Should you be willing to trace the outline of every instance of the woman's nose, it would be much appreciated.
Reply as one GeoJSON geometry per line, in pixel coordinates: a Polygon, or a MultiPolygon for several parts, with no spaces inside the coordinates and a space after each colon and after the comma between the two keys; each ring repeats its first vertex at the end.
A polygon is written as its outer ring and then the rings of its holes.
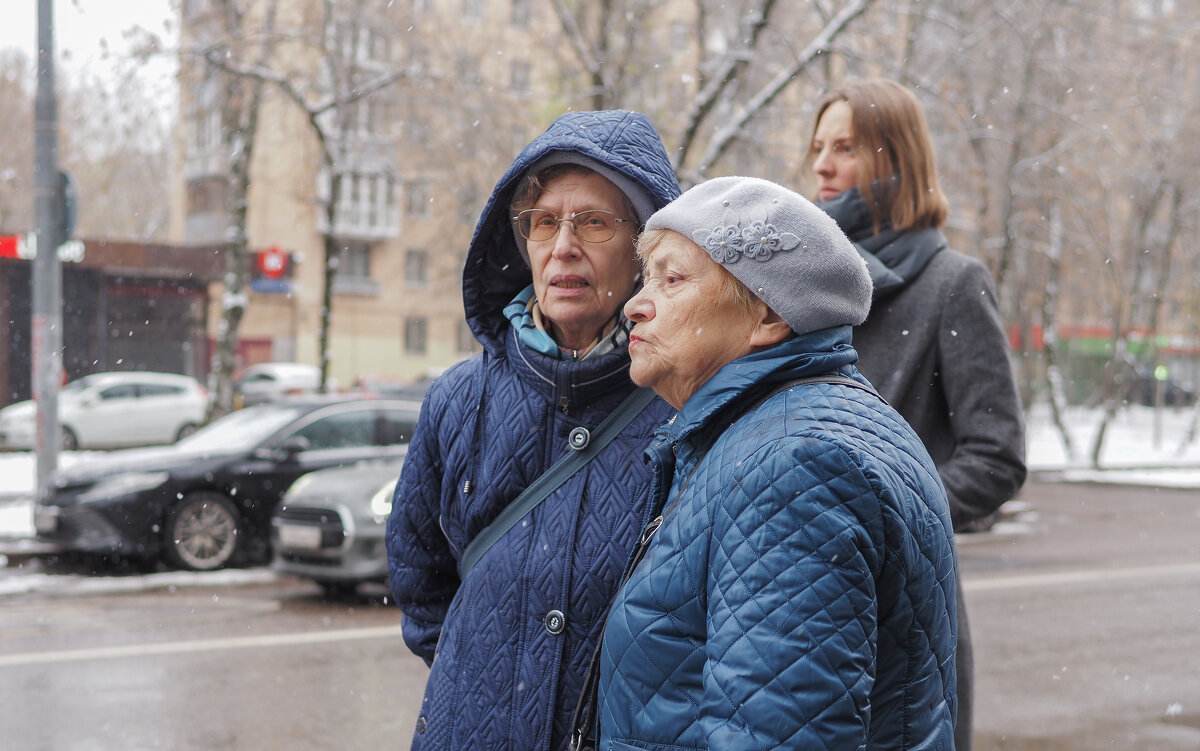
{"type": "Polygon", "coordinates": [[[580,250],[580,242],[575,233],[574,226],[570,221],[560,221],[559,229],[553,240],[554,244],[553,255],[558,258],[575,256],[579,254],[580,250]]]}
{"type": "Polygon", "coordinates": [[[815,173],[824,177],[829,176],[833,171],[832,160],[829,159],[827,151],[821,150],[813,163],[813,168],[815,173]]]}
{"type": "Polygon", "coordinates": [[[629,320],[636,323],[650,320],[653,316],[653,306],[644,296],[644,288],[625,303],[624,308],[624,313],[629,320]]]}

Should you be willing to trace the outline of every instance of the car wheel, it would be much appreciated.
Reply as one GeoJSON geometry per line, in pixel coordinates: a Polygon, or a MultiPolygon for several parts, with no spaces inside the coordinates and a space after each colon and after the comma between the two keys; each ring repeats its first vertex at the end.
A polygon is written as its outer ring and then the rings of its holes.
{"type": "Polygon", "coordinates": [[[78,449],[78,440],[76,434],[68,427],[62,425],[61,432],[61,450],[73,451],[78,449]]]}
{"type": "Polygon", "coordinates": [[[187,423],[180,427],[175,436],[175,440],[178,441],[197,431],[197,425],[193,423],[187,423]]]}
{"type": "Polygon", "coordinates": [[[241,517],[234,505],[225,496],[211,492],[198,492],[187,495],[168,515],[165,533],[164,548],[167,557],[174,565],[193,570],[214,570],[228,565],[237,551],[243,530],[241,517]]]}

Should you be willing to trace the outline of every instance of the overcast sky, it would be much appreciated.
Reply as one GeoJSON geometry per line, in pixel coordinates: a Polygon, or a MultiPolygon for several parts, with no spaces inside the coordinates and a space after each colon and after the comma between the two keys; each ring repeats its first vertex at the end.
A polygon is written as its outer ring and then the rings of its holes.
{"type": "MultiPolygon", "coordinates": [[[[129,49],[124,34],[130,27],[139,26],[161,37],[170,38],[176,25],[171,0],[54,0],[55,44],[60,75],[65,69],[100,76],[114,64],[111,58],[121,56],[129,49]]],[[[18,48],[33,60],[36,56],[38,0],[0,0],[0,49],[18,48]]],[[[145,74],[152,77],[171,76],[171,63],[151,65],[145,74]]]]}

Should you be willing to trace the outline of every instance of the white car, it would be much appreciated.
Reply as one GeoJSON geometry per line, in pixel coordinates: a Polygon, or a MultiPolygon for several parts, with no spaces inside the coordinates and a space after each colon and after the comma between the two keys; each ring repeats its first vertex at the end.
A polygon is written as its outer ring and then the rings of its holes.
{"type": "MultiPolygon", "coordinates": [[[[209,394],[195,378],[175,374],[147,372],[109,372],[89,375],[68,383],[60,390],[58,408],[63,450],[98,449],[171,443],[192,432],[205,421],[209,404],[209,394]]],[[[36,407],[32,401],[22,401],[0,410],[0,448],[32,450],[36,443],[36,407]]]]}
{"type": "Polygon", "coordinates": [[[263,402],[273,401],[285,396],[316,393],[320,384],[320,369],[315,366],[305,364],[288,362],[257,363],[246,368],[234,384],[235,407],[239,408],[263,402]]]}

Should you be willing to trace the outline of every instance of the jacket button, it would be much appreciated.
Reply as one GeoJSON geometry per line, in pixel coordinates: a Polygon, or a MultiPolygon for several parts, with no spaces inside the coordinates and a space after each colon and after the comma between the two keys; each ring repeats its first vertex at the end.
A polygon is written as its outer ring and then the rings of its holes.
{"type": "Polygon", "coordinates": [[[545,625],[548,632],[553,635],[561,634],[565,627],[566,621],[565,616],[560,610],[551,610],[545,617],[545,625]]]}
{"type": "Polygon", "coordinates": [[[417,734],[423,734],[427,727],[427,722],[426,717],[423,715],[417,719],[416,726],[416,730],[417,734]]]}
{"type": "Polygon", "coordinates": [[[590,442],[590,433],[585,427],[576,427],[570,431],[568,441],[571,448],[578,451],[584,449],[590,442]]]}

